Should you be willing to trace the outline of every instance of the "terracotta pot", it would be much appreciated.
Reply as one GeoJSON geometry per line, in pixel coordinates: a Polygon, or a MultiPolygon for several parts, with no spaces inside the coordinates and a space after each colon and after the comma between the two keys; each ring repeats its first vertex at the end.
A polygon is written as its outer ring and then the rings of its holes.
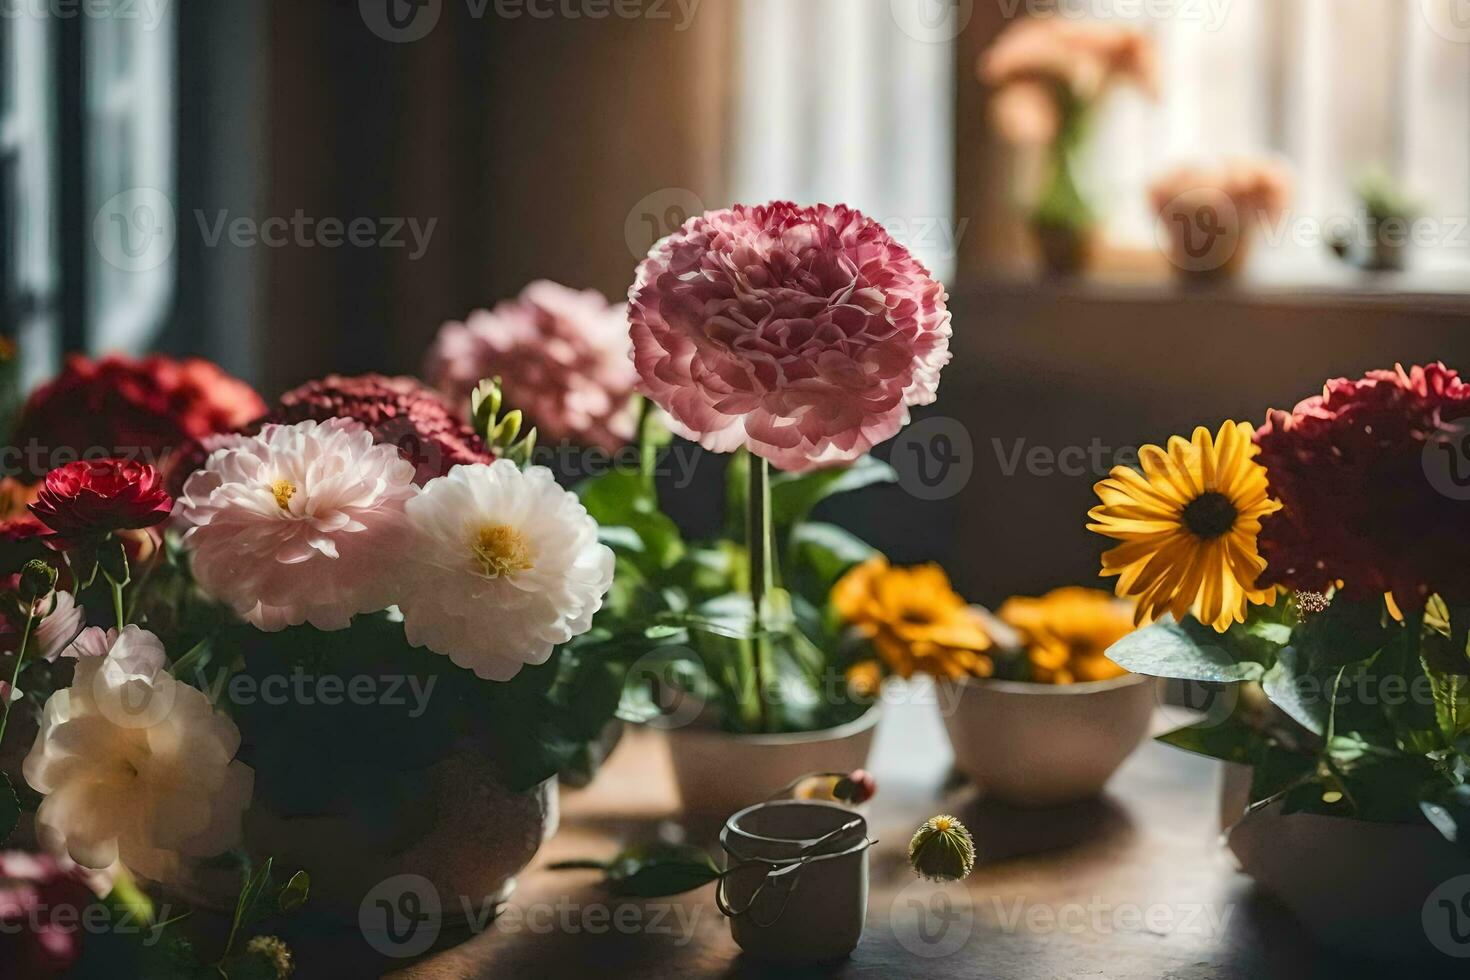
{"type": "Polygon", "coordinates": [[[976,783],[986,797],[1014,806],[1041,807],[1072,803],[1098,796],[1113,773],[1145,738],[1157,700],[1155,678],[1129,674],[1114,680],[1066,685],[1050,685],[991,680],[944,681],[954,709],[943,718],[955,753],[955,767],[976,783]]]}
{"type": "Polygon", "coordinates": [[[462,915],[464,898],[476,909],[506,899],[515,887],[516,875],[530,863],[545,840],[555,833],[558,823],[558,798],[555,778],[526,793],[505,788],[484,757],[469,750],[448,756],[431,767],[426,797],[417,802],[429,816],[411,840],[390,848],[349,816],[280,817],[257,801],[245,816],[246,849],[260,860],[271,856],[282,871],[306,870],[311,876],[311,907],[338,918],[356,921],[365,896],[384,881],[403,875],[419,876],[432,886],[447,923],[462,915]]]}
{"type": "Polygon", "coordinates": [[[834,804],[806,801],[775,801],[746,808],[728,818],[719,836],[731,870],[719,884],[718,904],[730,920],[731,935],[746,953],[780,964],[809,964],[839,959],[850,954],[860,941],[867,912],[868,881],[867,822],[854,811],[834,804]]]}
{"type": "Polygon", "coordinates": [[[664,730],[683,812],[687,816],[724,818],[753,804],[763,802],[797,778],[816,771],[846,772],[866,766],[882,706],[876,704],[860,717],[844,725],[813,732],[763,735],[740,735],[694,726],[664,730]]]}
{"type": "Polygon", "coordinates": [[[1228,832],[1228,844],[1246,874],[1288,908],[1320,942],[1341,953],[1385,959],[1470,957],[1470,860],[1427,824],[1383,824],[1305,813],[1283,815],[1279,802],[1247,814],[1228,832]]]}

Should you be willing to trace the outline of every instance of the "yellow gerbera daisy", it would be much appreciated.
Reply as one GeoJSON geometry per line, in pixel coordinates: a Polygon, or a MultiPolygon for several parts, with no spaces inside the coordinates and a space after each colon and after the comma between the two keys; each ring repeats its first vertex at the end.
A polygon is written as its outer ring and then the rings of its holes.
{"type": "Polygon", "coordinates": [[[1031,670],[1031,680],[1040,683],[1062,684],[1107,680],[1124,675],[1127,671],[1106,657],[1108,647],[1134,630],[1133,611],[1130,603],[1116,599],[1106,591],[1077,587],[1062,587],[1039,597],[1012,596],[997,611],[998,618],[1021,633],[1031,670]]]}
{"type": "MultiPolygon", "coordinates": [[[[937,564],[897,569],[879,556],[852,568],[835,584],[829,597],[836,612],[870,640],[889,671],[907,678],[918,672],[942,677],[991,676],[994,665],[986,652],[993,644],[979,617],[953,589],[947,576],[937,564]]],[[[856,665],[849,674],[849,681],[859,690],[875,690],[882,671],[870,661],[856,665]]]]}
{"type": "Polygon", "coordinates": [[[1243,622],[1249,603],[1275,604],[1276,590],[1254,585],[1266,564],[1256,548],[1261,518],[1281,507],[1268,497],[1266,469],[1253,460],[1258,451],[1252,440],[1253,428],[1246,422],[1226,422],[1213,439],[1205,427],[1196,428],[1190,441],[1176,435],[1169,440],[1167,450],[1151,444],[1140,449],[1141,472],[1120,466],[1094,488],[1103,503],[1089,511],[1089,529],[1124,542],[1102,555],[1102,575],[1119,577],[1116,594],[1137,599],[1135,623],[1151,622],[1167,611],[1180,620],[1187,614],[1223,633],[1234,622],[1243,622]]]}

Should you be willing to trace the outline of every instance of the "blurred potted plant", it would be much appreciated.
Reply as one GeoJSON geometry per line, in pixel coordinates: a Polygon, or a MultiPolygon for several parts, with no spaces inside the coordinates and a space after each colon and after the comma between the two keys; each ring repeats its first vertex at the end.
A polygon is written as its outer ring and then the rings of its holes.
{"type": "Polygon", "coordinates": [[[1440,363],[1337,380],[1290,412],[1272,411],[1259,431],[1242,422],[1142,449],[1142,473],[1121,467],[1099,486],[1091,528],[1122,542],[1103,556],[1103,574],[1119,576],[1118,593],[1138,598],[1141,617],[1158,621],[1119,640],[1107,653],[1138,673],[1231,685],[1258,685],[1271,707],[1260,705],[1251,686],[1229,714],[1162,736],[1169,744],[1250,768],[1249,791],[1236,797],[1229,842],[1243,868],[1334,948],[1397,959],[1438,952],[1464,956],[1463,910],[1470,895],[1470,793],[1464,781],[1470,769],[1470,583],[1458,544],[1470,530],[1470,512],[1452,475],[1464,443],[1457,419],[1470,414],[1470,387],[1440,363]]]}
{"type": "Polygon", "coordinates": [[[1097,217],[1082,188],[1078,174],[1090,135],[1096,108],[1111,88],[1131,83],[1152,96],[1158,91],[1156,55],[1151,38],[1134,30],[1082,24],[1058,17],[1023,18],[1008,26],[980,58],[978,78],[991,89],[990,116],[997,131],[1010,144],[1044,151],[1042,186],[1031,206],[1031,226],[1046,270],[1058,274],[1074,274],[1088,266],[1096,235],[1097,217]]]}
{"type": "Polygon", "coordinates": [[[1366,172],[1355,182],[1354,189],[1364,220],[1365,250],[1356,249],[1350,234],[1346,233],[1330,242],[1333,252],[1345,262],[1373,271],[1401,271],[1406,267],[1413,223],[1423,214],[1423,205],[1383,169],[1374,169],[1366,172]]]}
{"type": "Polygon", "coordinates": [[[894,479],[893,471],[865,454],[907,422],[909,406],[932,402],[951,336],[944,290],[881,226],[844,205],[805,207],[779,202],[700,215],[652,249],[630,292],[631,337],[644,405],[639,432],[640,468],[614,471],[585,482],[578,492],[617,555],[618,571],[606,610],[594,631],[601,661],[621,663],[628,679],[620,714],[630,720],[662,719],[685,812],[724,817],[807,771],[860,769],[866,757],[879,712],[871,699],[847,688],[836,642],[823,618],[828,589],[844,570],[874,553],[866,544],[836,526],[809,521],[812,508],[831,495],[894,479]],[[688,541],[660,508],[654,475],[658,453],[670,440],[669,428],[713,452],[734,453],[727,471],[724,532],[712,541],[688,541]]]}
{"type": "Polygon", "coordinates": [[[1094,797],[1145,736],[1155,703],[1154,680],[1129,673],[1103,655],[1110,644],[1133,629],[1130,606],[1096,590],[1063,587],[1038,598],[1012,597],[993,615],[963,602],[937,564],[904,569],[876,557],[848,572],[832,592],[833,609],[857,640],[851,676],[860,688],[874,689],[884,676],[930,675],[939,686],[938,702],[955,754],[955,767],[974,782],[988,798],[1015,806],[1036,807],[1066,804],[1094,797]]]}
{"type": "Polygon", "coordinates": [[[1236,279],[1245,267],[1259,227],[1280,221],[1290,195],[1290,181],[1284,170],[1272,162],[1240,160],[1214,170],[1187,166],[1163,174],[1150,185],[1150,200],[1160,223],[1167,258],[1185,281],[1215,281],[1236,279]]]}

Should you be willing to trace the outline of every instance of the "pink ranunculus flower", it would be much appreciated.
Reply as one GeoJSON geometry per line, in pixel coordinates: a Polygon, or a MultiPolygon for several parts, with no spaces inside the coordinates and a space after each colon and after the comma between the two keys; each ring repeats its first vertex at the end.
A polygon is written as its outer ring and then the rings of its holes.
{"type": "Polygon", "coordinates": [[[336,418],[321,422],[308,420],[289,425],[266,424],[260,433],[217,448],[186,482],[177,511],[196,580],[207,594],[227,604],[255,627],[271,632],[306,622],[321,630],[346,629],[354,615],[383,609],[393,601],[387,565],[397,560],[407,530],[404,503],[416,493],[414,464],[401,458],[395,446],[374,443],[373,433],[356,420],[336,418]]]}
{"type": "Polygon", "coordinates": [[[658,244],[640,265],[630,293],[631,333],[640,391],[669,412],[675,431],[718,453],[745,447],[783,469],[797,472],[849,462],[898,432],[908,419],[908,408],[933,402],[942,368],[949,360],[950,317],[944,289],[912,255],[875,222],[847,206],[776,204],[738,207],[697,216],[658,244]]]}
{"type": "Polygon", "coordinates": [[[426,379],[455,404],[466,405],[479,380],[499,376],[507,403],[521,409],[536,427],[543,442],[568,442],[615,451],[630,441],[637,423],[631,403],[637,376],[630,361],[626,307],[611,304],[596,290],[578,291],[544,279],[527,285],[516,299],[501,302],[492,309],[472,311],[464,322],[444,323],[426,358],[426,379]]]}

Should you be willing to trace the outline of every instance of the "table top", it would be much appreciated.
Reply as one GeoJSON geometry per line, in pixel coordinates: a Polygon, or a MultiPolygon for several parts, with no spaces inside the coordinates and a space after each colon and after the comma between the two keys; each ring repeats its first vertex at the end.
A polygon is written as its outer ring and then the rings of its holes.
{"type": "MultiPolygon", "coordinates": [[[[1043,811],[1014,810],[978,800],[973,788],[949,780],[950,755],[939,720],[930,705],[890,708],[880,727],[872,764],[881,788],[870,810],[872,884],[864,939],[849,959],[811,974],[838,978],[1005,978],[1011,980],[1094,977],[1110,980],[1201,980],[1384,976],[1383,968],[1345,961],[1313,945],[1284,910],[1259,893],[1233,866],[1218,837],[1218,764],[1150,742],[1142,746],[1114,777],[1104,798],[1086,804],[1043,811]],[[954,813],[972,829],[978,848],[977,869],[963,885],[919,882],[906,865],[906,843],[919,822],[941,812],[954,813]]],[[[561,859],[612,856],[621,844],[669,833],[675,801],[667,754],[658,732],[629,731],[590,788],[563,792],[561,830],[544,848],[510,900],[510,910],[481,929],[443,937],[440,948],[414,962],[379,961],[377,968],[401,980],[602,976],[640,978],[762,977],[775,974],[741,954],[713,903],[713,885],[671,900],[618,900],[598,889],[596,872],[551,872],[544,865],[561,859]]]]}

